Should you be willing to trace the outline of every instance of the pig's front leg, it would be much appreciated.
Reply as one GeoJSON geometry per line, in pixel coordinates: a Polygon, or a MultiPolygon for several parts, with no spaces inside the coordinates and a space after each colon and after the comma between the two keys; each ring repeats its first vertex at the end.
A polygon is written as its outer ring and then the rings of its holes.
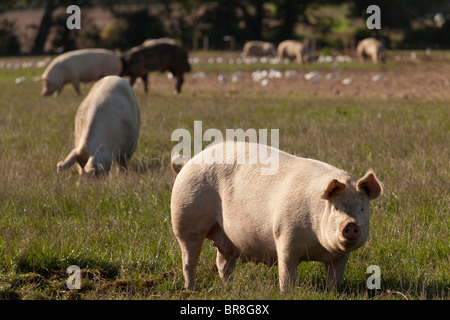
{"type": "Polygon", "coordinates": [[[297,275],[297,269],[299,262],[298,257],[287,248],[285,248],[289,246],[281,246],[281,248],[277,248],[277,253],[278,259],[277,263],[278,265],[278,273],[280,289],[281,292],[285,292],[295,287],[297,275]]]}
{"type": "Polygon", "coordinates": [[[332,292],[334,289],[338,289],[344,273],[346,265],[349,259],[350,253],[340,256],[336,259],[325,263],[326,281],[327,289],[332,292]]]}

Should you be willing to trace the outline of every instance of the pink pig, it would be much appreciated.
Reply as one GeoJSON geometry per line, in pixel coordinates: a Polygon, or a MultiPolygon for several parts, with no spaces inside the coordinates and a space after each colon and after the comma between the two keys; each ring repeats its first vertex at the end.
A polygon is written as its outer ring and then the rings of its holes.
{"type": "Polygon", "coordinates": [[[271,265],[278,264],[280,290],[284,292],[295,285],[298,264],[303,261],[321,261],[325,264],[327,288],[332,291],[341,281],[350,252],[362,246],[369,236],[369,202],[378,198],[382,193],[382,188],[374,173],[370,171],[358,181],[346,172],[320,161],[297,157],[265,145],[242,142],[222,142],[214,145],[198,154],[184,165],[181,170],[175,164],[176,156],[172,161],[172,166],[178,174],[174,183],[171,201],[171,211],[173,231],[181,247],[185,288],[195,290],[195,271],[204,239],[211,239],[217,249],[216,262],[220,277],[224,280],[230,280],[237,257],[244,261],[261,262],[271,265]],[[260,169],[264,162],[248,159],[250,154],[272,154],[278,152],[279,165],[277,172],[271,175],[261,175],[260,169]],[[223,154],[223,159],[234,156],[234,163],[215,163],[211,158],[217,159],[217,154],[223,154]],[[235,150],[239,148],[244,148],[247,162],[235,150]],[[236,144],[227,149],[229,143],[236,144]],[[226,155],[227,150],[235,154],[226,155]]]}

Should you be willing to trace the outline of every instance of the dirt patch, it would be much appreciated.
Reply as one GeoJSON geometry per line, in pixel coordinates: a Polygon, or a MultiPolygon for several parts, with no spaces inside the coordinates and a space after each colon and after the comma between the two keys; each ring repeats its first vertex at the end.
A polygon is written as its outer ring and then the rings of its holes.
{"type": "MultiPolygon", "coordinates": [[[[236,71],[212,72],[201,75],[203,65],[196,65],[193,72],[186,74],[182,91],[194,94],[205,92],[246,93],[258,93],[295,94],[316,95],[334,97],[375,97],[387,99],[392,98],[415,99],[422,99],[429,100],[450,98],[450,62],[433,61],[417,64],[407,64],[390,67],[382,66],[371,68],[330,68],[310,69],[300,68],[289,70],[280,70],[281,78],[266,77],[256,82],[252,77],[252,73],[256,70],[241,70],[237,80],[233,82],[233,76],[236,71]],[[318,73],[312,79],[306,80],[304,76],[314,71],[318,73]],[[290,75],[285,71],[293,71],[290,75]]],[[[153,74],[150,77],[150,91],[174,91],[175,79],[167,79],[167,75],[153,74]]],[[[269,64],[264,70],[277,69],[277,67],[269,64]]]]}

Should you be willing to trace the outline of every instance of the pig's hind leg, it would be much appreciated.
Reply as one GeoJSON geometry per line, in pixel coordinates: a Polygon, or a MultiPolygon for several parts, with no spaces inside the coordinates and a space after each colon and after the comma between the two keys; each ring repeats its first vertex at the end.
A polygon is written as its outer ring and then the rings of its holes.
{"type": "Polygon", "coordinates": [[[70,153],[64,160],[59,162],[57,165],[57,172],[61,172],[68,169],[69,168],[74,164],[75,164],[78,159],[79,154],[79,150],[76,148],[70,152],[70,153]]]}
{"type": "Polygon", "coordinates": [[[220,226],[216,224],[207,235],[207,238],[213,241],[213,245],[217,248],[217,252],[216,263],[220,278],[224,281],[228,281],[232,280],[233,269],[235,265],[237,260],[237,256],[235,253],[234,246],[220,226]]]}
{"type": "Polygon", "coordinates": [[[185,288],[192,291],[195,290],[195,272],[200,254],[202,245],[204,239],[192,240],[194,239],[183,239],[178,236],[178,240],[181,248],[182,254],[183,269],[183,273],[185,280],[185,288]]]}

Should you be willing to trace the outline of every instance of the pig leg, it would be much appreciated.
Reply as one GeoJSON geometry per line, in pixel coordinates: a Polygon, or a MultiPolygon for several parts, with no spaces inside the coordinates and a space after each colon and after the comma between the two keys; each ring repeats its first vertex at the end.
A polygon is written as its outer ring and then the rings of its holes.
{"type": "Polygon", "coordinates": [[[84,168],[85,173],[86,173],[91,176],[100,174],[101,173],[108,173],[110,169],[112,162],[111,154],[107,152],[100,150],[99,150],[92,156],[90,156],[84,168]]]}
{"type": "Polygon", "coordinates": [[[237,260],[235,257],[227,255],[217,250],[217,254],[216,263],[220,277],[224,282],[232,280],[232,277],[233,269],[235,265],[237,260]]]}
{"type": "Polygon", "coordinates": [[[277,242],[278,273],[280,290],[281,292],[285,292],[294,287],[296,282],[297,272],[297,268],[299,263],[299,259],[297,254],[293,252],[291,248],[293,248],[296,246],[291,245],[290,241],[287,241],[280,238],[277,242]]]}
{"type": "Polygon", "coordinates": [[[177,75],[176,89],[176,93],[180,93],[181,91],[181,87],[184,81],[183,73],[181,73],[177,75]]]}
{"type": "Polygon", "coordinates": [[[65,159],[64,161],[60,161],[57,165],[57,172],[61,172],[71,167],[78,159],[79,154],[79,150],[75,148],[70,153],[65,159]]]}
{"type": "Polygon", "coordinates": [[[131,87],[132,86],[135,84],[137,77],[135,76],[130,76],[129,82],[131,87]]]}
{"type": "Polygon", "coordinates": [[[334,289],[338,289],[340,283],[342,279],[345,269],[347,263],[350,255],[350,253],[341,256],[334,260],[324,263],[325,267],[326,277],[326,283],[328,291],[333,291],[334,289]]]}
{"type": "Polygon", "coordinates": [[[183,270],[183,274],[185,279],[185,288],[192,291],[195,290],[195,272],[200,254],[202,245],[203,243],[203,239],[196,240],[187,240],[178,238],[182,253],[183,270]]]}
{"type": "Polygon", "coordinates": [[[147,73],[142,75],[141,76],[141,77],[144,83],[144,90],[146,94],[148,91],[148,75],[147,73]]]}
{"type": "Polygon", "coordinates": [[[74,81],[71,82],[75,89],[79,96],[80,94],[81,96],[80,87],[79,89],[79,84],[78,82],[74,80],[74,81]]]}
{"type": "Polygon", "coordinates": [[[80,176],[82,176],[84,174],[84,170],[82,166],[77,162],[76,165],[77,170],[80,176]]]}
{"type": "Polygon", "coordinates": [[[294,287],[296,282],[297,275],[298,259],[294,259],[291,257],[280,257],[279,255],[278,262],[278,271],[280,291],[285,292],[294,287]]]}
{"type": "Polygon", "coordinates": [[[90,156],[82,172],[82,175],[85,176],[89,177],[93,177],[96,173],[97,166],[95,156],[90,156]]]}
{"type": "Polygon", "coordinates": [[[208,239],[213,240],[213,246],[217,248],[216,265],[221,279],[226,282],[232,279],[233,269],[235,265],[237,260],[237,256],[235,255],[234,246],[217,222],[210,230],[206,237],[208,239]]]}
{"type": "Polygon", "coordinates": [[[122,171],[126,171],[128,168],[128,163],[130,158],[127,154],[121,153],[120,152],[118,159],[119,169],[122,171]]]}
{"type": "Polygon", "coordinates": [[[379,63],[378,62],[378,58],[376,53],[372,54],[372,62],[375,64],[379,63]]]}

